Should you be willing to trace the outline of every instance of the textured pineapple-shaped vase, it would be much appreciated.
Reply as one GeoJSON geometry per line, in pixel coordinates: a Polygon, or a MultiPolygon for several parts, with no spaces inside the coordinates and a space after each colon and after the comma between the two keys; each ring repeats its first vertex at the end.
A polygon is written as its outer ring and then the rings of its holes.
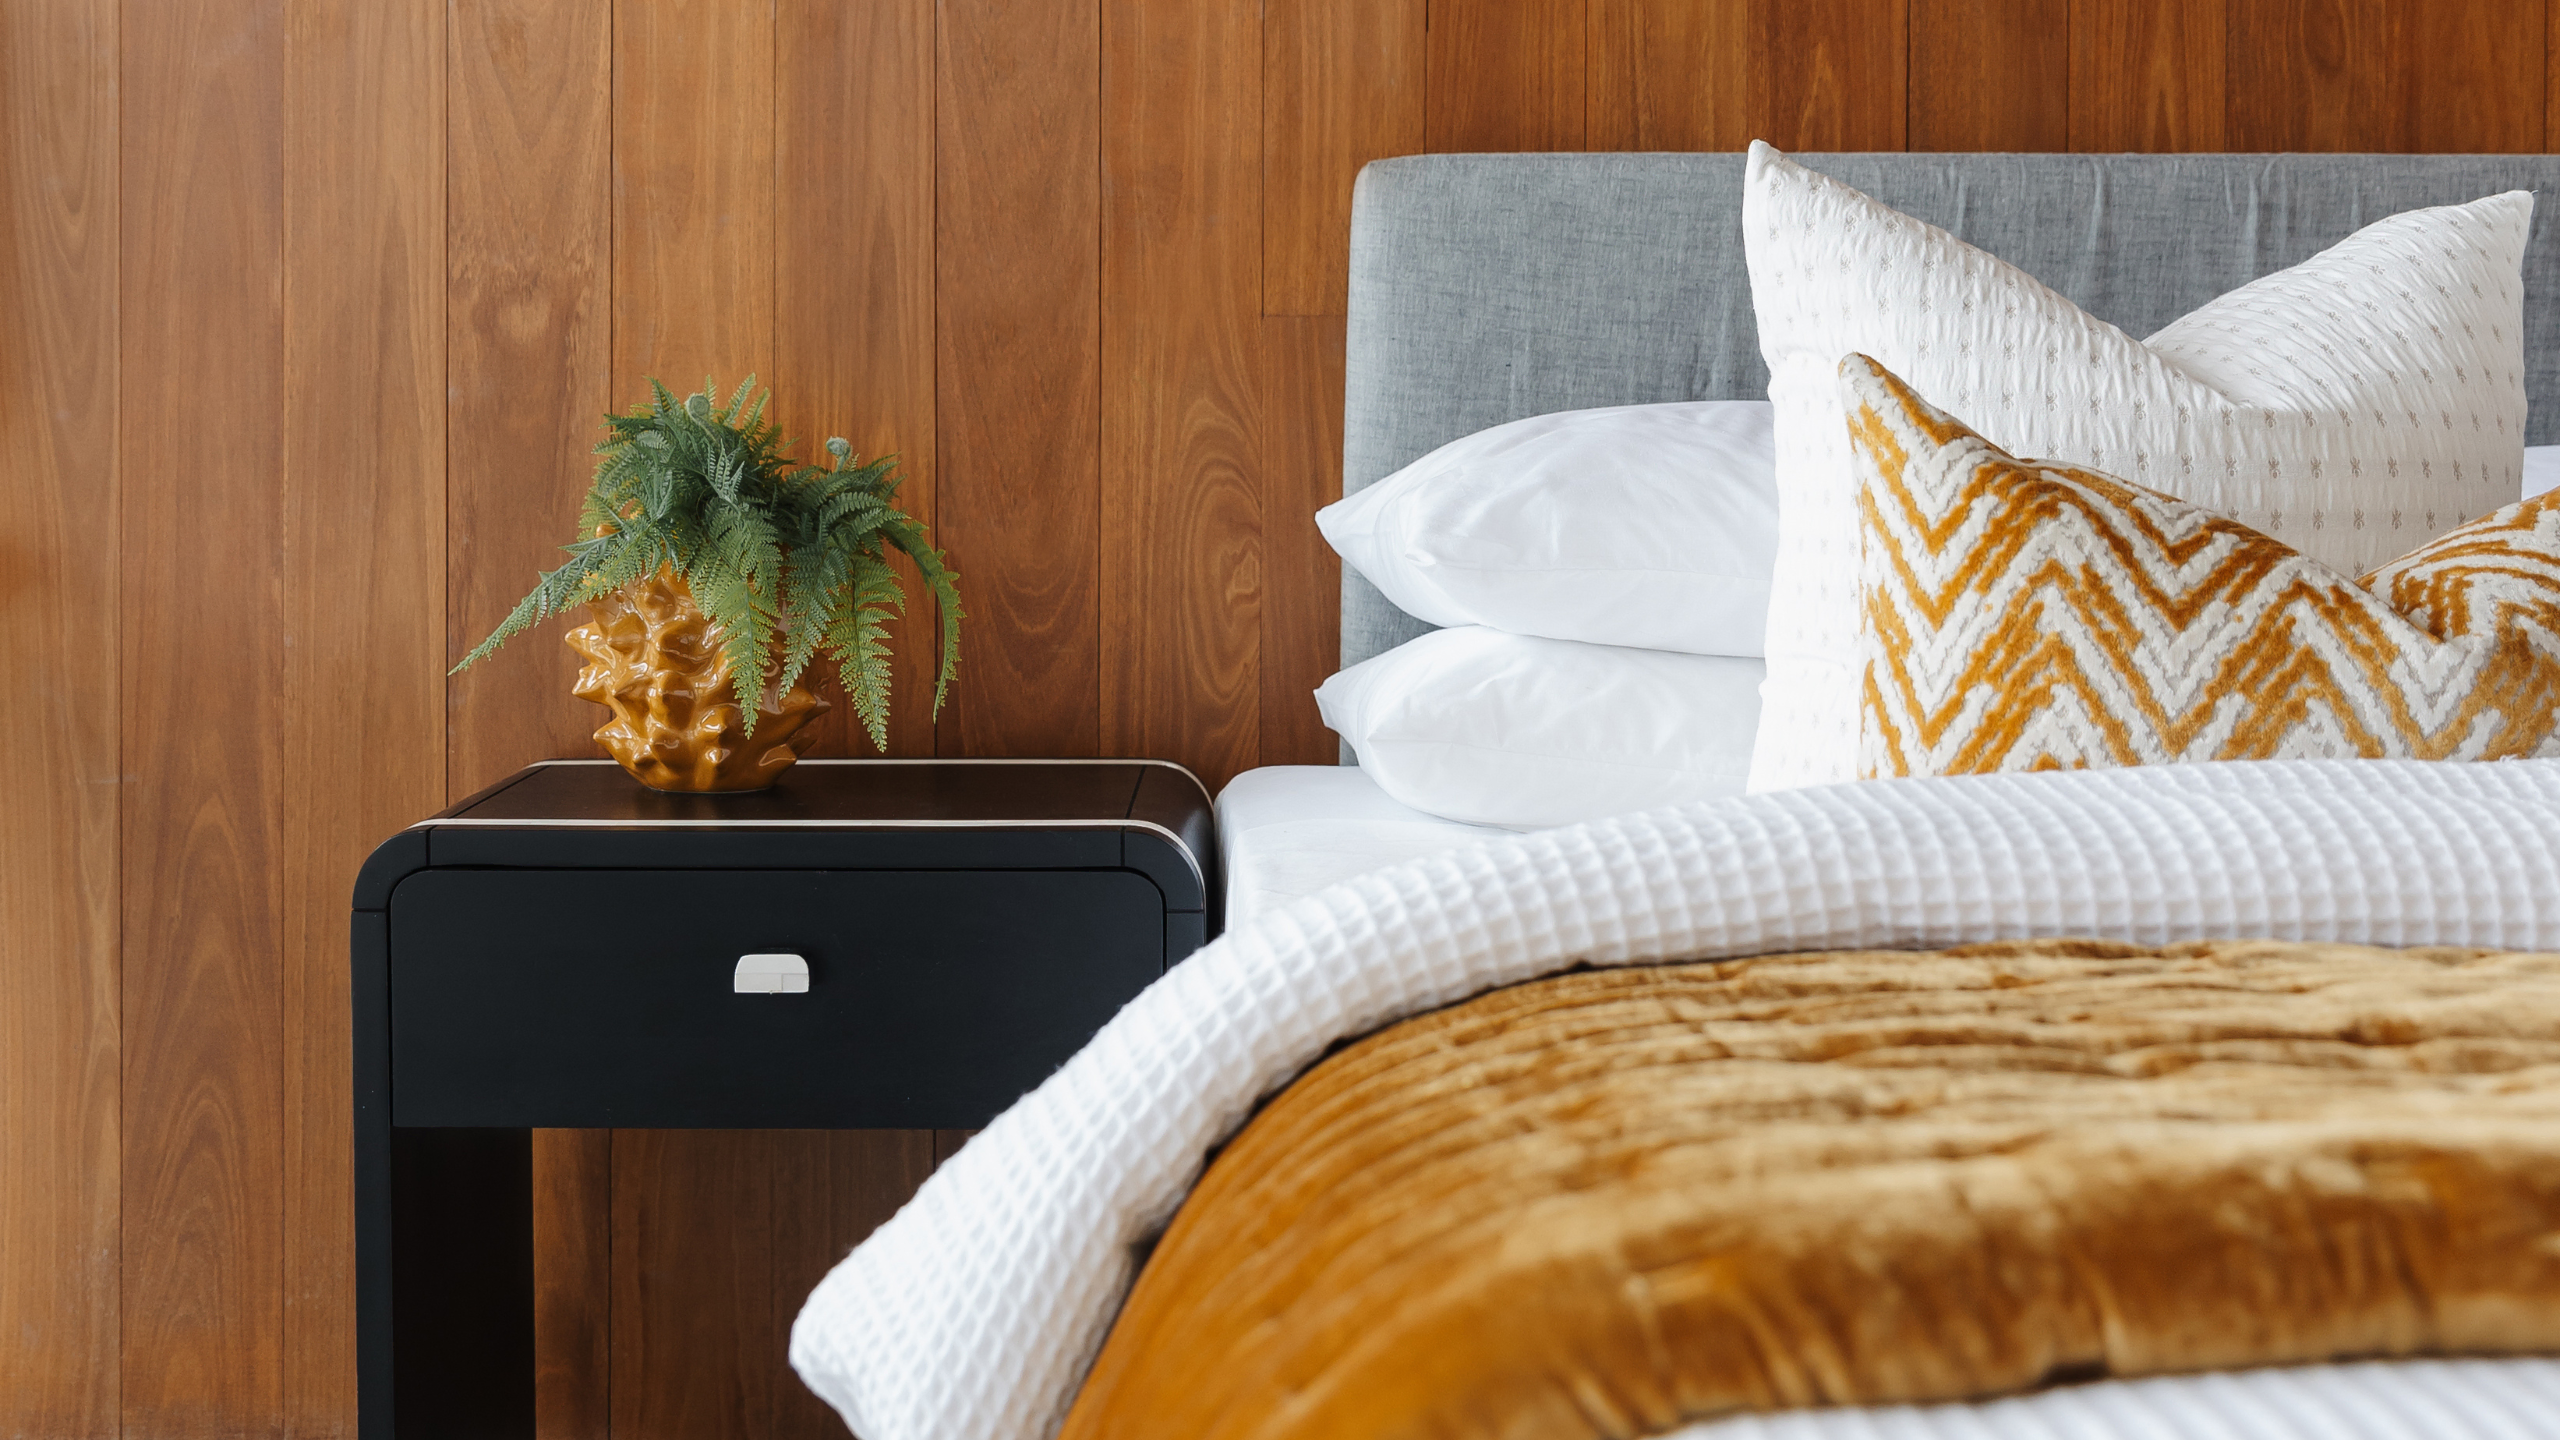
{"type": "Polygon", "coordinates": [[[587,659],[572,693],[606,707],[612,717],[594,736],[631,775],[653,789],[676,792],[741,792],[768,788],[816,737],[806,727],[830,706],[801,684],[779,694],[769,679],[760,698],[754,735],[747,738],[722,642],[724,631],[699,609],[684,578],[664,570],[648,580],[636,582],[590,604],[590,622],[567,633],[566,642],[587,659]]]}

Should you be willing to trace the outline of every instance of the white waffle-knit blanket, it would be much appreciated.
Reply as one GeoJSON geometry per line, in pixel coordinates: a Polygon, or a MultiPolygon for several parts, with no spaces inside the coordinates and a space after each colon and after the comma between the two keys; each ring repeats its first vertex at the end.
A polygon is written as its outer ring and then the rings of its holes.
{"type": "MultiPolygon", "coordinates": [[[[980,1134],[818,1286],[792,1329],[791,1361],[864,1440],[1038,1440],[1056,1429],[1133,1276],[1135,1248],[1157,1235],[1200,1172],[1206,1152],[1335,1040],[1578,962],[1609,965],[1859,947],[1933,948],[1994,939],[2071,935],[2159,944],[2211,937],[2560,950],[2560,760],[2486,764],[2295,762],[1870,782],[1735,798],[1520,836],[1371,873],[1271,912],[1206,947],[1136,998],[1074,1059],[980,1134]]],[[[2552,1393],[2547,1361],[2513,1372],[2552,1393]]]]}

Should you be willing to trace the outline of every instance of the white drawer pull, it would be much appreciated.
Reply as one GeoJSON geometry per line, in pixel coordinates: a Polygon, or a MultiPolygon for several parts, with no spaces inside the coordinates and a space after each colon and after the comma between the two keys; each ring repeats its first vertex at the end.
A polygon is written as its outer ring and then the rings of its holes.
{"type": "Polygon", "coordinates": [[[744,994],[773,994],[806,993],[810,985],[808,964],[801,955],[787,953],[743,955],[736,963],[733,980],[733,992],[744,994]]]}

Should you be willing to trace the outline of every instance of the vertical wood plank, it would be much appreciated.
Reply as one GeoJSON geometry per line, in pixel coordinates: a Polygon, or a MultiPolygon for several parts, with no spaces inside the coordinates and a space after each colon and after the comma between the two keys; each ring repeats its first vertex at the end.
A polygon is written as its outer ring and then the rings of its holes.
{"type": "Polygon", "coordinates": [[[1257,0],[1108,0],[1103,11],[1102,473],[1112,479],[1102,490],[1102,743],[1107,753],[1175,758],[1215,789],[1259,755],[1260,505],[1256,419],[1260,388],[1260,38],[1257,0]]]}
{"type": "Polygon", "coordinates": [[[1263,15],[1264,85],[1262,156],[1265,181],[1264,313],[1276,315],[1341,315],[1346,308],[1350,194],[1359,169],[1371,160],[1425,149],[1425,0],[1380,0],[1348,4],[1333,0],[1268,0],[1263,15]]]}
{"type": "Polygon", "coordinates": [[[2538,149],[2545,123],[2546,21],[2543,0],[2231,0],[2227,58],[2227,135],[2236,150],[2498,152],[2538,149]]]}
{"type": "MultiPolygon", "coordinates": [[[[450,12],[448,345],[450,491],[447,666],[459,661],[562,556],[558,546],[572,539],[602,413],[617,402],[611,351],[611,14],[608,0],[454,0],[450,12]]],[[[601,712],[568,693],[579,664],[554,629],[526,634],[495,656],[447,681],[450,800],[470,794],[536,759],[597,754],[590,736],[601,712]]]]}
{"type": "Polygon", "coordinates": [[[697,388],[707,372],[727,391],[751,372],[770,372],[774,335],[775,139],[772,81],[776,58],[774,0],[616,0],[613,21],[613,347],[616,406],[644,398],[643,375],[658,375],[679,397],[697,388]]]}
{"type": "Polygon", "coordinates": [[[2086,152],[2215,152],[2224,149],[2227,19],[2225,0],[2073,0],[2071,20],[2071,112],[2069,149],[2086,152]]]}
{"type": "Polygon", "coordinates": [[[2386,115],[2388,76],[2393,57],[2384,54],[2390,0],[2231,0],[2228,22],[2226,132],[2234,148],[2245,151],[2355,150],[2375,147],[2368,137],[2394,129],[2386,115]]]}
{"type": "Polygon", "coordinates": [[[274,1434],[282,1408],[283,1174],[282,804],[292,778],[281,747],[291,712],[285,656],[282,260],[283,0],[128,0],[122,18],[120,474],[159,476],[149,504],[122,507],[121,742],[126,785],[122,819],[122,1413],[127,1432],[172,1437],[274,1434]]]}
{"type": "Polygon", "coordinates": [[[1743,149],[1750,141],[1749,74],[1753,68],[1747,0],[1589,0],[1591,14],[1589,52],[1589,143],[1594,150],[1713,151],[1743,149]]]}
{"type": "Polygon", "coordinates": [[[1267,594],[1262,610],[1260,744],[1256,764],[1334,764],[1339,754],[1336,737],[1322,722],[1311,692],[1339,667],[1339,560],[1314,525],[1313,512],[1341,497],[1342,423],[1344,392],[1344,320],[1334,317],[1270,317],[1261,322],[1264,361],[1262,542],[1267,594]]]}
{"type": "MultiPolygon", "coordinates": [[[[966,668],[936,740],[941,754],[1081,756],[1099,754],[1101,495],[1099,362],[1101,227],[1099,0],[942,0],[936,40],[936,509],[941,539],[961,573],[973,620],[965,635],[966,668]]],[[[1110,563],[1124,565],[1140,537],[1114,535],[1110,563]]]]}
{"type": "Polygon", "coordinates": [[[540,1440],[605,1440],[611,1431],[612,1237],[612,1132],[607,1130],[536,1130],[532,1147],[535,1296],[536,1437],[540,1440]]]}
{"type": "Polygon", "coordinates": [[[613,1373],[611,1434],[622,1440],[763,1440],[772,1431],[774,1384],[784,1343],[774,1324],[772,1197],[775,1132],[750,1130],[668,1131],[619,1129],[612,1138],[613,1373]]]}
{"type": "Polygon", "coordinates": [[[2073,17],[2071,0],[1909,0],[1909,148],[1920,151],[2060,151],[2068,148],[2072,98],[2069,35],[2073,17]]]}
{"type": "MultiPolygon", "coordinates": [[[[786,432],[804,436],[802,453],[823,464],[825,437],[842,434],[860,457],[897,455],[901,505],[929,527],[934,521],[933,10],[931,0],[889,0],[853,7],[827,0],[782,0],[777,13],[776,146],[780,210],[776,217],[775,403],[786,432]]],[[[938,633],[933,608],[910,564],[896,561],[914,606],[894,629],[890,754],[933,754],[932,686],[938,633]]],[[[870,754],[872,746],[839,694],[812,754],[870,754]]]]}
{"type": "MultiPolygon", "coordinates": [[[[489,632],[571,537],[600,415],[611,406],[611,16],[609,0],[455,0],[449,9],[448,236],[448,667],[489,632]]],[[[602,1440],[609,1427],[609,1132],[539,1131],[534,1135],[537,1433],[545,1440],[602,1440]]],[[[592,754],[593,708],[568,693],[579,664],[554,632],[531,633],[479,666],[447,680],[447,801],[459,799],[536,759],[592,754]]]]}
{"type": "Polygon", "coordinates": [[[1751,79],[1749,105],[1752,133],[1782,149],[1809,151],[1886,151],[1907,149],[1907,17],[1905,0],[1750,0],[1751,79]]]}
{"type": "Polygon", "coordinates": [[[0,501],[0,622],[10,638],[19,693],[12,733],[21,769],[0,809],[0,1336],[0,1434],[88,1439],[118,1433],[118,827],[119,474],[116,459],[118,200],[117,14],[108,0],[0,8],[0,314],[0,392],[0,448],[14,458],[0,501]]]}
{"type": "MultiPolygon", "coordinates": [[[[657,375],[681,396],[712,374],[725,392],[750,373],[772,378],[777,191],[774,92],[776,17],[772,0],[617,0],[613,18],[613,380],[619,405],[638,398],[643,375],[657,375]]],[[[761,1436],[769,1429],[779,1344],[771,1329],[772,1146],[752,1131],[625,1132],[612,1137],[611,1429],[623,1438],[761,1436]]]]}
{"type": "Polygon", "coordinates": [[[1427,148],[1433,151],[1573,151],[1586,146],[1586,54],[1588,23],[1585,0],[1431,0],[1427,16],[1427,148]]]}
{"type": "MultiPolygon", "coordinates": [[[[774,1238],[773,1331],[784,1338],[811,1290],[844,1255],[899,1209],[936,1167],[934,1131],[782,1131],[771,1134],[776,1148],[774,1238]]],[[[775,1382],[772,1440],[841,1440],[848,1432],[835,1412],[787,1371],[775,1382]]]]}
{"type": "Polygon", "coordinates": [[[292,0],[286,39],[284,332],[286,748],[293,770],[282,792],[284,1108],[284,1431],[295,1436],[351,1434],[355,1383],[347,905],[357,869],[377,841],[440,805],[446,782],[443,694],[445,539],[445,18],[440,0],[292,0]]]}

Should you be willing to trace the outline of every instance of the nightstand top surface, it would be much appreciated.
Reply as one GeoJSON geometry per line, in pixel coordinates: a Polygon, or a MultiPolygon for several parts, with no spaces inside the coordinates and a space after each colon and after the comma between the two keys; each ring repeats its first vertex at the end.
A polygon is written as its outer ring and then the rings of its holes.
{"type": "Polygon", "coordinates": [[[611,761],[541,763],[425,824],[544,824],[793,826],[940,823],[976,824],[1122,820],[1130,817],[1143,779],[1150,771],[1169,772],[1197,785],[1180,767],[1143,760],[1070,761],[908,760],[802,760],[765,791],[730,795],[677,795],[648,790],[611,761]]]}

